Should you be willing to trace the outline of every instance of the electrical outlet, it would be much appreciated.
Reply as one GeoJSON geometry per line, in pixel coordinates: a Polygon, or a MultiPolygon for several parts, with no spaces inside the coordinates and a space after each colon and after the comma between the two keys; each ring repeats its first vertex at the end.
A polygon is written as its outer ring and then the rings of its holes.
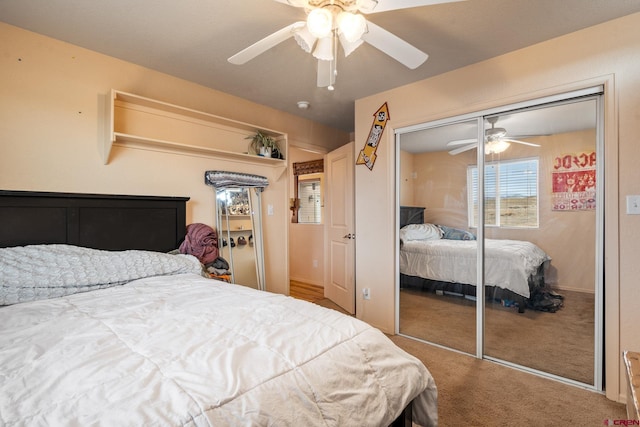
{"type": "Polygon", "coordinates": [[[368,288],[364,288],[362,292],[363,292],[363,298],[366,300],[370,300],[370,289],[368,288]]]}
{"type": "Polygon", "coordinates": [[[274,206],[272,204],[268,204],[267,207],[267,215],[269,216],[273,216],[274,214],[274,206]]]}
{"type": "Polygon", "coordinates": [[[313,262],[313,266],[314,268],[318,268],[318,260],[315,260],[314,258],[313,262]]]}

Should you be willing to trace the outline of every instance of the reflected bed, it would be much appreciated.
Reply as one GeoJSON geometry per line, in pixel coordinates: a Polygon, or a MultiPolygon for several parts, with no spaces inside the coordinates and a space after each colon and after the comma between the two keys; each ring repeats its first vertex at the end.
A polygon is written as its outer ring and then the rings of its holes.
{"type": "MultiPolygon", "coordinates": [[[[401,288],[414,288],[432,292],[444,293],[475,298],[477,282],[477,242],[474,236],[465,231],[438,225],[420,223],[420,216],[404,216],[410,219],[405,223],[401,223],[400,238],[400,256],[399,260],[401,288]]],[[[535,290],[544,286],[544,270],[550,259],[548,255],[533,243],[525,241],[485,239],[485,296],[507,304],[516,303],[520,312],[524,312],[528,300],[535,290]]]]}

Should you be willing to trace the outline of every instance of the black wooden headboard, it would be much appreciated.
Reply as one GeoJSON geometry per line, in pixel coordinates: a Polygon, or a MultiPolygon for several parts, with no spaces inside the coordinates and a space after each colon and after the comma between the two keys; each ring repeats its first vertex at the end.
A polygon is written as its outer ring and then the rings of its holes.
{"type": "Polygon", "coordinates": [[[138,249],[166,252],[176,249],[184,238],[186,227],[186,204],[188,197],[135,196],[17,191],[0,191],[0,247],[7,247],[34,244],[69,244],[97,249],[112,250],[138,249]]]}
{"type": "Polygon", "coordinates": [[[400,229],[406,225],[411,224],[424,224],[424,212],[425,208],[423,207],[400,206],[400,216],[399,220],[400,224],[400,229]]]}

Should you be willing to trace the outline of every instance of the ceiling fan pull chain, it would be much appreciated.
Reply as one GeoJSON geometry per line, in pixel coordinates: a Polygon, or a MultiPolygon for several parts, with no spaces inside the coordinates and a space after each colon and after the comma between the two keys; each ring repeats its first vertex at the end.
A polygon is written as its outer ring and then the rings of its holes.
{"type": "Polygon", "coordinates": [[[336,80],[337,74],[337,53],[338,49],[337,44],[338,40],[337,39],[337,29],[333,29],[333,58],[330,64],[330,71],[329,84],[326,88],[330,91],[333,91],[335,89],[334,84],[336,80]]]}

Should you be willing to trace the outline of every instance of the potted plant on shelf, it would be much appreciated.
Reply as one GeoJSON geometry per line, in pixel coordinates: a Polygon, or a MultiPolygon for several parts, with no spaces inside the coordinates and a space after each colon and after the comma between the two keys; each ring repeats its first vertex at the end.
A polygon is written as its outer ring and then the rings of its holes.
{"type": "Polygon", "coordinates": [[[249,153],[256,154],[260,156],[267,157],[272,157],[275,153],[279,159],[280,154],[279,147],[275,139],[271,136],[266,134],[261,131],[257,131],[254,135],[249,136],[246,138],[251,140],[249,147],[249,153]]]}

